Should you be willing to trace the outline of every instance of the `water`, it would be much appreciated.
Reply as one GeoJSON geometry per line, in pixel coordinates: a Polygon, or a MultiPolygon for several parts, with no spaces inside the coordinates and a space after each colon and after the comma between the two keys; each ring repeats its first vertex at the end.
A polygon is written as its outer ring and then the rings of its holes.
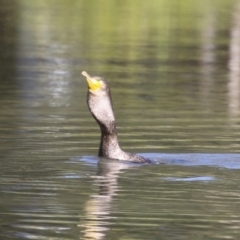
{"type": "Polygon", "coordinates": [[[199,239],[239,239],[240,233],[239,176],[240,160],[239,147],[240,109],[239,96],[240,66],[239,62],[240,50],[240,2],[232,0],[210,1],[146,1],[124,0],[120,2],[115,0],[97,1],[44,1],[13,0],[0,2],[0,24],[2,31],[0,42],[0,180],[0,239],[199,239]],[[86,82],[81,74],[83,70],[106,78],[111,86],[120,144],[124,150],[141,154],[154,160],[158,165],[142,166],[98,158],[99,129],[86,107],[86,82]]]}

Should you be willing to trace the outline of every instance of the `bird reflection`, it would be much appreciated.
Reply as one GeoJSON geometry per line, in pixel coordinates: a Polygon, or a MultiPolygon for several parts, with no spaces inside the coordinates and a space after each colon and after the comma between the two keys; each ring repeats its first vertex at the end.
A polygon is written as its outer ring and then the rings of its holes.
{"type": "Polygon", "coordinates": [[[106,159],[101,159],[98,164],[98,169],[97,176],[94,177],[93,183],[99,187],[99,193],[96,195],[91,195],[85,206],[85,223],[79,225],[79,227],[83,228],[83,239],[91,239],[98,240],[105,239],[106,233],[110,228],[111,221],[109,220],[115,218],[111,216],[111,203],[114,196],[117,196],[118,188],[118,177],[121,172],[121,170],[136,166],[136,164],[126,163],[120,163],[122,162],[106,159]]]}

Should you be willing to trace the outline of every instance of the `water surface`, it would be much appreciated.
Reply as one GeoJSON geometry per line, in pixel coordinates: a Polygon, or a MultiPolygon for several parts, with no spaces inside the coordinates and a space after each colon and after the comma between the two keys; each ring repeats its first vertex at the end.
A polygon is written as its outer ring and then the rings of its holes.
{"type": "Polygon", "coordinates": [[[239,147],[240,109],[239,96],[240,66],[239,62],[240,50],[240,2],[236,0],[206,1],[154,1],[141,2],[133,0],[113,1],[76,1],[14,0],[0,2],[0,24],[2,31],[0,42],[0,97],[0,239],[174,239],[239,239],[240,217],[239,193],[240,179],[240,154],[239,147]],[[156,161],[156,165],[141,166],[97,158],[100,133],[97,125],[88,110],[86,103],[87,85],[81,74],[83,70],[106,78],[111,86],[120,144],[124,150],[144,155],[156,161]]]}

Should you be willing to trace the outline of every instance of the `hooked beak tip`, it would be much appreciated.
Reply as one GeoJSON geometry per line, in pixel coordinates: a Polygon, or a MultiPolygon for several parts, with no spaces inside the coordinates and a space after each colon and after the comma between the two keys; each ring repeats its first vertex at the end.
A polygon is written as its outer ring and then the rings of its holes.
{"type": "Polygon", "coordinates": [[[86,77],[87,78],[91,78],[91,77],[86,71],[82,71],[82,75],[86,77]]]}

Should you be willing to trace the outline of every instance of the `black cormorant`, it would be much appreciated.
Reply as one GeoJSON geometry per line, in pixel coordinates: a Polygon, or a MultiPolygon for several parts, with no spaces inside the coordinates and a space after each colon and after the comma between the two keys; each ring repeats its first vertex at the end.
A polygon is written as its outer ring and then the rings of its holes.
{"type": "Polygon", "coordinates": [[[116,129],[115,119],[113,111],[112,104],[110,89],[108,84],[106,80],[101,77],[95,76],[93,77],[83,70],[82,75],[86,77],[88,85],[87,103],[90,111],[93,116],[100,127],[101,131],[101,139],[98,156],[103,157],[114,159],[127,161],[141,163],[152,163],[150,160],[138,155],[126,152],[121,149],[119,145],[118,140],[116,129]]]}

